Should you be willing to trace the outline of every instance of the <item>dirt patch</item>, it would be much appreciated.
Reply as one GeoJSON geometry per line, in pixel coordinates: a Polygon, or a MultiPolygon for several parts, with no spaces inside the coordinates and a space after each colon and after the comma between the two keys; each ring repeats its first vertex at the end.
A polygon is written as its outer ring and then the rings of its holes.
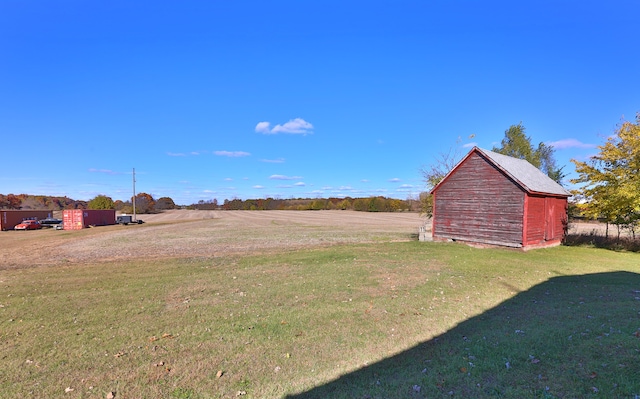
{"type": "Polygon", "coordinates": [[[420,225],[424,224],[424,219],[415,213],[368,213],[348,211],[199,211],[176,210],[154,215],[138,215],[145,223],[140,225],[118,226],[107,226],[76,231],[61,231],[47,230],[23,232],[2,232],[2,252],[4,256],[0,260],[0,269],[4,269],[67,263],[89,263],[121,260],[190,257],[219,257],[233,255],[268,253],[339,244],[414,239],[420,225]]]}

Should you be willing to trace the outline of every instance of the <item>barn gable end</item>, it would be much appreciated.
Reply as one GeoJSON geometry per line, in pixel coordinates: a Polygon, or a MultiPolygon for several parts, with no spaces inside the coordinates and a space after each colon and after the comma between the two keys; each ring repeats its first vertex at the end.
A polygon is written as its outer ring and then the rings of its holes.
{"type": "Polygon", "coordinates": [[[432,191],[434,197],[433,208],[432,235],[434,240],[453,240],[473,243],[525,248],[559,244],[564,235],[564,227],[566,220],[566,207],[568,192],[528,162],[481,149],[475,147],[463,159],[432,191]]]}

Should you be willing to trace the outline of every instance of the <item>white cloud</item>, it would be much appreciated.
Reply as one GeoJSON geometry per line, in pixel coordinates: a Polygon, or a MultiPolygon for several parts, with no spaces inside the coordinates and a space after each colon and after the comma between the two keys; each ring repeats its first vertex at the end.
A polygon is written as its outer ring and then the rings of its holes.
{"type": "Polygon", "coordinates": [[[294,184],[294,186],[303,187],[307,185],[303,182],[298,182],[294,184]]]}
{"type": "Polygon", "coordinates": [[[368,183],[371,181],[367,179],[362,179],[361,182],[364,183],[368,183]]]}
{"type": "Polygon", "coordinates": [[[254,185],[253,188],[256,189],[264,189],[265,187],[261,185],[254,185]]]}
{"type": "Polygon", "coordinates": [[[276,134],[280,133],[291,134],[300,134],[304,135],[313,133],[313,125],[301,118],[295,118],[283,124],[278,124],[271,128],[270,122],[266,121],[260,122],[256,125],[255,130],[257,133],[268,134],[276,134]]]}
{"type": "Polygon", "coordinates": [[[400,182],[402,180],[399,178],[391,178],[393,179],[389,179],[388,181],[394,183],[400,182]]]}
{"type": "Polygon", "coordinates": [[[598,146],[594,144],[583,143],[576,139],[571,138],[569,139],[565,139],[546,143],[549,145],[554,147],[554,149],[561,149],[576,148],[583,149],[594,148],[598,146]]]}
{"type": "Polygon", "coordinates": [[[471,143],[467,143],[462,146],[464,148],[472,148],[478,145],[478,143],[474,142],[469,142],[471,143]]]}
{"type": "Polygon", "coordinates": [[[167,155],[173,157],[183,157],[186,155],[183,153],[179,153],[167,152],[167,155]]]}
{"type": "Polygon", "coordinates": [[[214,154],[218,156],[235,157],[241,157],[250,156],[251,154],[247,152],[241,151],[214,151],[214,154]]]}
{"type": "Polygon", "coordinates": [[[303,178],[299,176],[294,176],[276,175],[271,175],[269,178],[269,179],[274,180],[298,180],[303,178]]]}
{"type": "Polygon", "coordinates": [[[270,122],[264,121],[265,122],[260,122],[256,125],[255,130],[256,132],[260,133],[269,134],[270,132],[270,122]]]}

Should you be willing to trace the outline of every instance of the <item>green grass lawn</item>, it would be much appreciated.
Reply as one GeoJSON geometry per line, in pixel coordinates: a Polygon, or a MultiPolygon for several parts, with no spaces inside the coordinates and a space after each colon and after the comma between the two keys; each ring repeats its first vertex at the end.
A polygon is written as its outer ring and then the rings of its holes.
{"type": "Polygon", "coordinates": [[[575,247],[561,247],[524,252],[501,249],[477,249],[457,244],[399,242],[337,246],[270,255],[71,265],[0,271],[0,398],[104,398],[113,391],[117,398],[416,398],[590,398],[637,398],[640,394],[640,264],[639,254],[575,247]]]}

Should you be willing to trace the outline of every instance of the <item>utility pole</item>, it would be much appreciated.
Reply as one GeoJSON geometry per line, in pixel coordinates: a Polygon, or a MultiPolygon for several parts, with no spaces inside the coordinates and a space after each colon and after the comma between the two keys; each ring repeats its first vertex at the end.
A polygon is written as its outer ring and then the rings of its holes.
{"type": "Polygon", "coordinates": [[[135,185],[136,181],[135,176],[135,168],[133,168],[133,175],[132,173],[133,181],[133,197],[132,201],[133,209],[133,220],[134,222],[137,221],[136,214],[136,192],[135,185]]]}

